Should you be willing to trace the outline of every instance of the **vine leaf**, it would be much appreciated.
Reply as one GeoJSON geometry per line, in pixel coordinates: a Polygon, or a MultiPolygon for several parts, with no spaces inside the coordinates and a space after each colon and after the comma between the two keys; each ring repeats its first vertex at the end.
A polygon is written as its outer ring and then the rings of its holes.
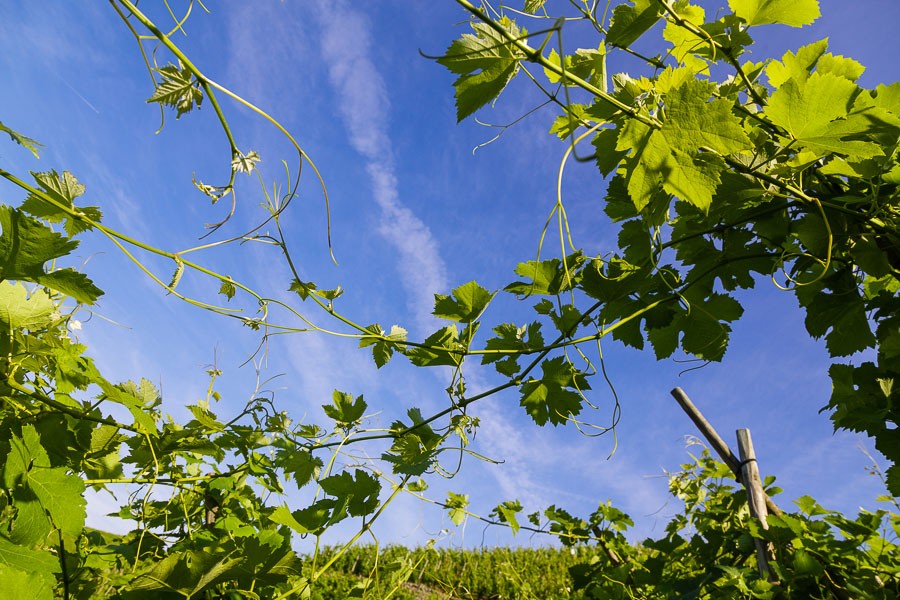
{"type": "Polygon", "coordinates": [[[66,170],[61,176],[55,171],[39,173],[32,173],[35,180],[52,199],[69,210],[65,210],[56,206],[35,194],[30,194],[20,208],[35,217],[44,219],[52,223],[65,222],[64,226],[69,237],[93,228],[92,224],[74,216],[69,211],[75,211],[96,222],[101,220],[103,214],[97,206],[75,207],[74,200],[85,193],[85,186],[78,182],[74,175],[66,170]]]}
{"type": "Polygon", "coordinates": [[[367,407],[366,403],[361,395],[354,399],[352,395],[337,390],[333,391],[333,405],[321,405],[326,415],[336,421],[339,426],[346,428],[358,423],[361,419],[367,407]]]}
{"type": "Polygon", "coordinates": [[[816,152],[834,152],[868,158],[884,154],[877,144],[860,140],[844,140],[848,136],[863,133],[868,127],[868,119],[847,119],[854,99],[859,89],[857,85],[845,78],[831,73],[821,73],[815,72],[806,81],[788,80],[772,94],[766,112],[771,121],[784,129],[802,145],[816,152]]]}
{"type": "Polygon", "coordinates": [[[500,522],[507,523],[514,536],[519,532],[520,526],[517,519],[517,514],[522,512],[523,508],[521,504],[517,499],[513,501],[505,501],[495,507],[490,515],[495,518],[500,522]]]}
{"type": "MultiPolygon", "coordinates": [[[[55,581],[56,578],[50,574],[60,571],[59,560],[52,554],[31,549],[15,544],[4,536],[0,534],[0,581],[4,581],[4,593],[9,592],[6,575],[11,572],[20,577],[17,572],[24,572],[29,575],[38,575],[34,579],[55,581]]],[[[51,590],[54,584],[45,589],[51,590]]]]}
{"type": "Polygon", "coordinates": [[[469,504],[469,496],[464,494],[459,494],[449,491],[445,503],[448,510],[449,517],[454,524],[458,526],[463,523],[467,515],[466,509],[469,504]]]}
{"type": "Polygon", "coordinates": [[[433,313],[437,317],[453,321],[465,323],[471,323],[479,317],[495,295],[479,285],[473,280],[452,290],[452,297],[440,294],[435,294],[435,307],[433,313]]]}
{"type": "Polygon", "coordinates": [[[606,43],[621,48],[627,48],[656,23],[661,15],[661,4],[655,0],[634,0],[633,5],[623,4],[616,6],[613,12],[612,23],[606,37],[606,43]]]}
{"type": "Polygon", "coordinates": [[[523,11],[529,14],[533,14],[540,10],[546,2],[546,0],[526,0],[524,6],[523,11]]]}
{"type": "MultiPolygon", "coordinates": [[[[629,161],[628,190],[637,209],[642,210],[651,202],[660,183],[665,191],[705,211],[709,209],[724,166],[716,154],[724,155],[739,152],[750,147],[749,139],[731,110],[733,103],[725,99],[709,100],[714,88],[711,84],[695,79],[688,79],[667,93],[667,117],[661,129],[652,131],[645,125],[633,121],[624,128],[616,149],[634,148],[634,153],[629,161]]],[[[674,77],[681,69],[672,72],[674,77]]]]}
{"type": "Polygon", "coordinates": [[[237,151],[232,161],[232,170],[235,172],[240,172],[250,174],[256,168],[256,164],[260,162],[261,159],[256,151],[252,150],[245,154],[237,151]]]}
{"type": "Polygon", "coordinates": [[[354,476],[345,470],[339,474],[330,476],[320,481],[321,488],[328,494],[337,498],[340,503],[345,506],[347,513],[351,516],[362,516],[372,513],[378,505],[378,498],[381,488],[381,484],[375,476],[361,469],[355,469],[354,476]]]}
{"type": "Polygon", "coordinates": [[[26,287],[20,283],[11,283],[3,280],[0,284],[0,330],[12,331],[16,329],[23,329],[30,330],[46,326],[58,316],[56,307],[44,290],[36,290],[29,296],[26,287]]]}
{"type": "Polygon", "coordinates": [[[811,24],[821,16],[818,0],[729,0],[729,6],[734,13],[745,21],[748,26],[770,24],[782,24],[794,27],[800,27],[811,24]]]}
{"type": "Polygon", "coordinates": [[[579,250],[567,256],[564,263],[556,258],[543,261],[529,261],[518,264],[515,270],[516,274],[532,280],[524,282],[514,282],[506,286],[504,290],[511,293],[524,296],[537,295],[555,295],[569,290],[577,283],[579,276],[575,271],[587,260],[579,250]]]}
{"type": "Polygon", "coordinates": [[[374,335],[369,336],[364,334],[360,339],[359,346],[361,349],[372,345],[372,353],[377,369],[383,367],[391,358],[395,349],[407,338],[407,330],[397,325],[392,325],[391,329],[388,334],[379,324],[375,323],[364,328],[374,335]]]}
{"type": "Polygon", "coordinates": [[[188,68],[179,60],[178,65],[171,64],[154,70],[163,76],[163,81],[157,85],[154,94],[146,101],[149,103],[156,102],[162,105],[171,107],[177,110],[176,118],[191,111],[195,106],[199,109],[203,100],[203,92],[199,85],[199,81],[195,79],[193,71],[188,68]]]}
{"type": "Polygon", "coordinates": [[[451,325],[438,330],[425,339],[423,346],[411,347],[406,350],[406,354],[412,364],[419,366],[458,366],[462,360],[461,354],[466,348],[459,342],[459,331],[455,325],[451,325]]]}
{"type": "MultiPolygon", "coordinates": [[[[462,121],[483,106],[497,98],[518,70],[519,62],[525,56],[505,36],[484,23],[477,22],[470,25],[476,34],[464,34],[450,45],[444,56],[439,58],[437,62],[460,76],[454,83],[458,121],[462,121]]],[[[527,31],[520,28],[506,16],[494,22],[504,29],[511,39],[520,39],[527,35],[527,31]]]]}
{"type": "Polygon", "coordinates": [[[102,293],[86,276],[69,268],[61,269],[48,273],[44,269],[44,263],[68,254],[78,246],[78,242],[67,239],[40,222],[11,207],[0,205],[0,278],[34,282],[70,296],[80,303],[93,304],[102,293]]]}
{"type": "MultiPolygon", "coordinates": [[[[669,21],[663,31],[663,38],[673,44],[672,55],[677,61],[695,73],[708,73],[708,66],[705,61],[697,56],[712,58],[711,43],[708,36],[696,33],[673,21],[669,21]]],[[[680,0],[674,3],[673,10],[683,20],[701,29],[705,21],[705,11],[702,7],[690,4],[687,0],[680,0]]]]}
{"type": "Polygon", "coordinates": [[[542,361],[541,369],[543,373],[541,379],[529,381],[522,386],[520,404],[538,425],[542,426],[549,422],[555,426],[566,423],[568,417],[580,414],[582,398],[579,392],[591,389],[583,372],[577,371],[573,364],[560,356],[542,361]]]}
{"type": "Polygon", "coordinates": [[[766,67],[766,73],[770,84],[777,89],[788,80],[805,81],[827,49],[828,43],[826,38],[799,48],[796,53],[789,51],[784,54],[781,61],[773,60],[766,67]]]}
{"type": "Polygon", "coordinates": [[[35,158],[39,158],[39,152],[38,147],[43,145],[37,141],[11,129],[0,121],[0,132],[4,132],[8,134],[13,141],[21,145],[32,152],[35,158]]]}
{"type": "Polygon", "coordinates": [[[22,429],[22,438],[13,434],[10,441],[10,449],[3,475],[5,486],[9,489],[21,486],[31,491],[35,499],[49,519],[54,528],[58,529],[67,537],[75,538],[80,534],[84,526],[86,501],[83,496],[85,487],[81,478],[75,475],[68,475],[65,467],[52,468],[49,456],[41,444],[39,435],[33,425],[24,425],[22,429]]]}
{"type": "Polygon", "coordinates": [[[382,459],[394,465],[393,470],[395,474],[403,474],[415,476],[420,476],[428,470],[434,460],[440,444],[443,438],[432,429],[430,425],[426,424],[418,408],[410,408],[407,413],[413,423],[410,427],[399,421],[394,422],[391,427],[392,432],[396,435],[395,439],[389,451],[382,454],[382,459]]]}

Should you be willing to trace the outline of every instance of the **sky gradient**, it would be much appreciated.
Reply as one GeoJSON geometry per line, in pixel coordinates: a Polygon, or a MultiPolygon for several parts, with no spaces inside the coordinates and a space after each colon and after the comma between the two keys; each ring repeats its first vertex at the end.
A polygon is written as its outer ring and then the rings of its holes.
{"type": "MultiPolygon", "coordinates": [[[[335,265],[328,254],[324,200],[311,170],[304,171],[299,193],[284,221],[300,274],[321,288],[344,287],[338,308],[361,323],[399,324],[420,340],[440,325],[430,314],[434,296],[473,279],[493,291],[513,281],[515,263],[536,258],[541,230],[555,202],[556,174],[566,146],[546,133],[555,114],[547,107],[508,129],[456,121],[451,74],[421,54],[438,55],[465,29],[466,14],[453,2],[324,2],[225,2],[195,13],[176,40],[203,72],[273,115],[291,131],[319,168],[329,192],[335,265]]],[[[482,423],[472,449],[503,464],[490,464],[466,457],[455,479],[430,478],[428,496],[441,501],[449,490],[470,495],[473,512],[485,515],[500,501],[518,498],[529,512],[554,504],[583,516],[608,499],[636,519],[636,536],[657,535],[676,507],[666,493],[665,474],[687,460],[693,426],[668,394],[671,387],[682,386],[730,444],[735,428],[750,428],[763,475],[775,475],[785,492],[775,500],[784,506],[808,493],[826,507],[854,513],[859,506],[873,508],[883,486],[867,472],[872,444],[862,437],[833,430],[827,415],[818,413],[831,395],[825,344],[809,338],[794,297],[765,282],[740,297],[746,309],[723,362],[692,371],[692,365],[603,342],[604,362],[623,409],[615,436],[587,437],[571,426],[537,428],[520,407],[515,393],[499,394],[473,406],[482,423]]],[[[238,234],[261,219],[259,188],[252,179],[240,183],[236,215],[207,241],[196,240],[229,209],[211,204],[190,185],[193,176],[213,184],[226,180],[230,157],[209,105],[177,120],[169,113],[161,133],[158,110],[145,102],[153,90],[132,37],[105,3],[0,3],[0,121],[45,144],[41,160],[0,139],[0,163],[12,173],[69,169],[87,186],[86,203],[101,206],[107,226],[173,251],[238,234]]],[[[446,405],[447,372],[412,368],[400,356],[378,371],[368,353],[345,339],[310,333],[274,336],[260,353],[258,335],[232,320],[198,310],[165,293],[100,236],[86,236],[75,258],[106,294],[77,334],[110,381],[147,378],[160,385],[168,412],[184,419],[183,405],[205,396],[209,365],[222,369],[220,413],[236,412],[258,389],[269,394],[296,420],[326,423],[320,409],[335,388],[367,398],[374,427],[385,427],[412,405],[429,415],[446,405]]],[[[832,52],[856,58],[868,68],[860,83],[868,87],[897,80],[899,4],[891,0],[823,1],[820,21],[800,30],[775,26],[758,28],[753,60],[773,57],[826,36],[832,52]]],[[[508,532],[474,523],[455,529],[441,510],[403,496],[378,528],[379,540],[411,544],[446,536],[452,544],[509,543],[508,532]]],[[[564,174],[563,193],[576,242],[590,255],[613,250],[616,235],[600,209],[605,185],[594,165],[571,163],[564,174]]],[[[288,271],[274,248],[251,243],[197,252],[197,260],[277,299],[297,304],[288,271]]],[[[280,177],[291,150],[273,128],[236,103],[223,104],[241,149],[259,151],[264,181],[280,177]]],[[[483,123],[508,124],[538,104],[525,82],[515,82],[497,105],[478,114],[483,123]]],[[[532,302],[501,298],[490,310],[485,325],[530,319],[532,302]]],[[[612,417],[613,394],[596,381],[589,421],[606,426],[612,417]]],[[[214,299],[218,284],[187,273],[178,290],[214,299]]],[[[492,370],[474,367],[467,373],[470,390],[486,389],[499,381],[492,370]]],[[[110,499],[96,495],[89,510],[93,523],[111,529],[118,525],[102,515],[110,499]]],[[[18,206],[22,194],[3,183],[0,202],[18,206]]],[[[171,275],[173,265],[143,256],[163,280],[171,275]]],[[[719,4],[703,1],[709,15],[719,4]]],[[[611,63],[612,72],[631,69],[611,63]]],[[[546,543],[522,537],[517,543],[546,543]]]]}

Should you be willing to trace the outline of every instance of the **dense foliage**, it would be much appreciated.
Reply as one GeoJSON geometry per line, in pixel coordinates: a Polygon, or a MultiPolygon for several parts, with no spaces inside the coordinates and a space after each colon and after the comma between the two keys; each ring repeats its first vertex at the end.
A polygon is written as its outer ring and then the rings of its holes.
{"type": "MultiPolygon", "coordinates": [[[[551,126],[575,156],[589,140],[597,166],[610,180],[603,209],[619,229],[619,249],[605,256],[586,256],[567,235],[564,199],[559,197],[560,256],[522,262],[503,294],[536,297],[534,321],[481,327],[495,293],[472,281],[435,298],[434,314],[448,324],[419,342],[400,327],[358,323],[340,312],[341,289],[322,289],[298,275],[278,219],[298,190],[290,174],[281,192],[262,191],[267,215],[265,241],[282,251],[299,302],[293,307],[202,265],[202,245],[188,253],[159,249],[104,226],[100,209],[79,203],[86,190],[69,171],[0,175],[23,191],[20,205],[0,207],[0,398],[0,450],[4,492],[0,498],[0,579],[4,593],[16,598],[289,598],[321,593],[351,548],[400,493],[423,494],[447,447],[465,448],[478,425],[465,407],[495,393],[512,391],[537,425],[563,425],[579,417],[596,370],[587,346],[607,336],[665,358],[679,349],[704,361],[724,358],[731,324],[743,314],[734,290],[755,287],[765,275],[798,297],[810,335],[823,338],[833,358],[830,408],[835,426],[868,433],[891,464],[885,476],[890,493],[900,493],[896,376],[900,348],[900,235],[898,231],[900,83],[867,91],[856,83],[864,67],[851,59],[830,54],[824,40],[759,63],[741,61],[757,25],[806,25],[818,16],[817,0],[730,0],[731,11],[709,22],[703,9],[684,0],[634,0],[598,16],[598,2],[571,2],[559,16],[542,0],[505,12],[457,1],[472,14],[472,30],[453,43],[439,62],[455,73],[458,117],[464,119],[496,98],[512,78],[525,71],[562,113],[551,126]],[[317,329],[320,318],[371,354],[379,368],[399,354],[418,367],[451,367],[446,408],[429,416],[414,406],[386,431],[366,431],[364,397],[338,391],[322,411],[328,425],[294,421],[269,398],[258,396],[229,418],[216,415],[215,367],[206,399],[188,407],[193,419],[182,423],[162,413],[160,394],[149,381],[113,383],[104,377],[70,331],[75,314],[102,294],[86,275],[61,265],[84,234],[104,235],[172,296],[236,319],[263,334],[317,329]],[[124,493],[119,515],[133,524],[122,537],[85,528],[86,489],[124,493]],[[223,303],[243,295],[260,308],[252,317],[178,290],[186,273],[215,279],[223,303]],[[331,526],[347,521],[359,526],[346,544],[302,559],[292,548],[297,536],[319,539],[331,526]],[[503,383],[475,395],[466,389],[465,368],[468,357],[494,366],[503,383]],[[379,463],[340,465],[348,447],[373,441],[386,443],[379,463]],[[607,76],[607,61],[628,52],[648,64],[642,77],[607,76]],[[596,45],[567,53],[560,43],[562,29],[581,25],[594,33],[596,45]],[[157,275],[141,260],[141,253],[170,260],[174,275],[157,275]],[[302,506],[289,506],[277,499],[287,490],[316,490],[302,506]],[[659,53],[648,59],[633,48],[661,30],[659,53]],[[533,46],[523,23],[539,22],[541,44],[533,46]],[[872,360],[841,362],[864,350],[872,360]]],[[[799,513],[770,516],[768,530],[748,516],[744,495],[724,481],[727,469],[704,454],[671,479],[671,492],[686,504],[660,540],[628,543],[629,517],[604,502],[585,520],[555,506],[525,517],[517,500],[502,501],[489,517],[470,514],[467,495],[452,493],[442,502],[455,524],[470,519],[554,536],[565,545],[590,545],[574,553],[586,562],[572,566],[572,592],[583,597],[896,597],[898,593],[897,508],[850,517],[827,511],[807,497],[798,501],[799,513]],[[772,578],[759,577],[752,538],[772,542],[772,578]]],[[[288,132],[264,112],[213,81],[135,3],[113,0],[110,4],[134,36],[155,80],[148,100],[183,116],[205,101],[211,105],[229,145],[230,177],[224,185],[194,184],[213,201],[232,198],[237,175],[254,172],[259,155],[239,149],[219,99],[227,97],[277,126],[297,150],[296,175],[313,164],[288,132]]],[[[431,555],[427,552],[387,560],[397,568],[363,568],[355,593],[373,598],[405,593],[402,584],[431,555]]],[[[37,155],[39,143],[1,123],[0,130],[37,155]]],[[[516,595],[540,595],[531,581],[520,583],[516,595]]],[[[230,242],[263,238],[258,227],[230,242]]]]}

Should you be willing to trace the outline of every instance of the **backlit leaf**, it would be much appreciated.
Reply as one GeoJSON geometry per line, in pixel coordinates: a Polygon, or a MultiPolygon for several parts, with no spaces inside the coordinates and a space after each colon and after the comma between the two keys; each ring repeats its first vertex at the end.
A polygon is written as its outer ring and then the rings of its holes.
{"type": "MultiPolygon", "coordinates": [[[[497,98],[518,70],[519,61],[524,55],[511,43],[507,42],[505,37],[486,24],[474,21],[471,26],[476,34],[464,34],[452,43],[444,55],[438,62],[460,76],[454,83],[456,93],[457,115],[458,121],[462,121],[483,106],[497,98]]],[[[523,39],[527,32],[507,18],[503,18],[495,22],[513,39],[523,39]]]]}
{"type": "Polygon", "coordinates": [[[808,25],[815,21],[820,15],[818,0],[729,0],[729,6],[735,14],[743,19],[748,25],[781,24],[797,27],[808,25]]]}

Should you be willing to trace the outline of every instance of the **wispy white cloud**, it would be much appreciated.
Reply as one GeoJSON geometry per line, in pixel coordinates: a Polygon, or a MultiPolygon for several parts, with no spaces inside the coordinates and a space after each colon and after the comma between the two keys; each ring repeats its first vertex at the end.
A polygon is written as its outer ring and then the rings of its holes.
{"type": "Polygon", "coordinates": [[[364,16],[353,11],[347,2],[321,2],[317,4],[317,16],[320,27],[322,56],[328,68],[329,78],[338,98],[338,110],[348,131],[353,148],[364,157],[374,199],[381,210],[379,232],[398,252],[398,270],[416,323],[423,331],[428,329],[434,293],[447,289],[446,267],[440,255],[437,243],[428,227],[400,198],[391,140],[388,132],[390,103],[385,82],[371,58],[372,47],[369,23],[364,16]]]}

